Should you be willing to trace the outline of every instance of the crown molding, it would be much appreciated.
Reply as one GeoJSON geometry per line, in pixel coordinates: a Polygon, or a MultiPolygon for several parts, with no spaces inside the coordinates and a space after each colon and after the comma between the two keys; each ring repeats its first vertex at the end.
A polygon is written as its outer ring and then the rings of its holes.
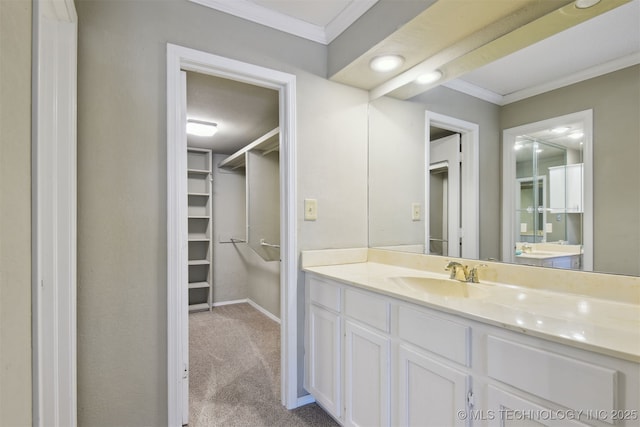
{"type": "Polygon", "coordinates": [[[460,79],[451,80],[441,85],[462,93],[502,106],[557,89],[577,83],[606,74],[635,65],[640,64],[640,51],[632,54],[604,63],[552,81],[513,92],[504,96],[460,79]]]}
{"type": "Polygon", "coordinates": [[[379,0],[365,0],[353,1],[325,27],[313,24],[267,8],[247,0],[189,0],[192,2],[244,19],[282,31],[308,40],[327,45],[337,37],[363,14],[373,6],[379,0]]]}
{"type": "Polygon", "coordinates": [[[326,44],[330,43],[349,27],[380,0],[358,0],[352,2],[338,15],[324,28],[327,42],[326,44]]]}

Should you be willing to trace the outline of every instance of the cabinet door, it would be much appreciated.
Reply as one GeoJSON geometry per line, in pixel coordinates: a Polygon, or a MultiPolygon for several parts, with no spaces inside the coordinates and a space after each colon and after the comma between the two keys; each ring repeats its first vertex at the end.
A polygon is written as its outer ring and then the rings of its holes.
{"type": "Polygon", "coordinates": [[[390,338],[348,320],[345,323],[346,338],[345,343],[345,426],[388,426],[390,422],[390,367],[389,363],[390,343],[390,338]]]}
{"type": "Polygon", "coordinates": [[[341,418],[341,398],[340,394],[341,388],[341,329],[339,315],[311,304],[309,310],[308,364],[307,389],[322,406],[336,418],[341,418]]]}
{"type": "Polygon", "coordinates": [[[465,417],[459,414],[465,413],[468,388],[470,380],[467,374],[432,359],[425,353],[419,352],[400,345],[398,379],[399,384],[398,405],[398,425],[405,426],[465,426],[465,417]]]}
{"type": "Polygon", "coordinates": [[[554,427],[559,426],[582,427],[588,426],[574,419],[580,412],[567,410],[552,410],[542,406],[532,401],[525,397],[515,395],[494,386],[490,385],[488,391],[488,400],[489,410],[484,414],[489,421],[489,426],[511,427],[509,426],[528,427],[537,427],[541,426],[554,427]]]}
{"type": "Polygon", "coordinates": [[[571,164],[566,166],[567,174],[566,178],[567,182],[566,188],[567,190],[567,208],[568,212],[583,212],[583,164],[571,164]]]}

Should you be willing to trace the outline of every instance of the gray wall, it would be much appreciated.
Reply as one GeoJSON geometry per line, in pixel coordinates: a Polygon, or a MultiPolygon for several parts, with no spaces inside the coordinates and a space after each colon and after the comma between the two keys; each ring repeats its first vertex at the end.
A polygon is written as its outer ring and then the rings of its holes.
{"type": "Polygon", "coordinates": [[[245,243],[232,244],[219,242],[229,242],[231,238],[246,239],[246,182],[244,170],[229,171],[216,167],[227,155],[213,154],[213,161],[213,241],[213,303],[244,299],[248,296],[248,267],[246,259],[247,248],[245,243]]]}
{"type": "Polygon", "coordinates": [[[140,1],[78,0],[77,6],[79,16],[78,183],[78,372],[79,424],[92,426],[167,425],[166,252],[166,42],[170,42],[297,75],[298,249],[367,246],[366,117],[367,93],[326,81],[326,47],[211,10],[184,0],[140,1]],[[302,200],[306,197],[318,198],[318,221],[302,222],[302,200]]]}
{"type": "Polygon", "coordinates": [[[0,418],[1,426],[31,426],[32,397],[31,376],[31,148],[31,25],[32,3],[26,0],[2,0],[0,4],[0,135],[0,323],[0,418]]]}
{"type": "Polygon", "coordinates": [[[587,109],[593,109],[594,119],[594,140],[593,144],[594,170],[594,270],[634,275],[640,275],[640,193],[637,188],[640,182],[640,67],[636,65],[625,69],[504,106],[501,111],[501,127],[505,129],[587,109]]]}
{"type": "Polygon", "coordinates": [[[369,106],[369,245],[379,247],[401,245],[425,245],[425,193],[424,189],[425,133],[425,108],[422,104],[402,101],[387,97],[383,97],[371,102],[369,106]],[[411,215],[411,203],[420,203],[423,214],[420,221],[413,221],[411,215]]]}

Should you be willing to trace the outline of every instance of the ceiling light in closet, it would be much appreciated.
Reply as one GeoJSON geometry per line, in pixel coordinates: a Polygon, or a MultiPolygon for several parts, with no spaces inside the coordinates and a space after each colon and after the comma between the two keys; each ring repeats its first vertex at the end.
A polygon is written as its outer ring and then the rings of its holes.
{"type": "Polygon", "coordinates": [[[371,60],[370,64],[370,68],[375,71],[382,72],[386,72],[394,70],[400,67],[404,62],[404,58],[399,55],[383,55],[375,57],[371,60]]]}
{"type": "Polygon", "coordinates": [[[429,84],[437,81],[441,79],[443,74],[442,73],[442,72],[438,70],[435,70],[428,73],[423,74],[417,77],[415,81],[419,84],[429,84]]]}
{"type": "Polygon", "coordinates": [[[217,125],[216,123],[198,120],[188,119],[187,121],[186,130],[188,134],[198,136],[209,137],[214,135],[217,131],[217,125]]]}

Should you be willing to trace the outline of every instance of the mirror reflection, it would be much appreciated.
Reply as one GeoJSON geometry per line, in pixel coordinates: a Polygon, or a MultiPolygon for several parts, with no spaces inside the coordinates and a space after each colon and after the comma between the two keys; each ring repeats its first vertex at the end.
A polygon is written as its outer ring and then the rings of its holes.
{"type": "MultiPolygon", "coordinates": [[[[436,206],[437,202],[429,197],[431,172],[427,167],[425,145],[430,137],[425,117],[428,111],[443,114],[478,125],[478,158],[479,170],[474,182],[478,185],[477,212],[478,251],[476,256],[465,255],[463,250],[461,257],[516,262],[516,252],[524,253],[522,244],[536,245],[539,252],[554,252],[539,245],[553,245],[553,250],[574,251],[571,259],[563,261],[562,267],[639,276],[640,269],[640,194],[637,190],[640,174],[637,164],[640,156],[640,66],[637,53],[619,61],[617,67],[586,70],[579,79],[540,84],[538,91],[523,90],[496,100],[470,93],[446,84],[405,100],[383,97],[371,101],[369,107],[369,246],[425,253],[450,251],[451,235],[443,235],[444,225],[437,221],[431,222],[429,205],[436,206]],[[559,137],[574,133],[575,122],[566,122],[562,125],[571,129],[564,134],[550,135],[551,127],[521,133],[522,156],[517,169],[514,161],[513,187],[518,183],[520,191],[512,190],[512,197],[520,196],[519,204],[505,206],[503,153],[507,150],[514,152],[514,142],[509,144],[502,139],[504,130],[588,110],[593,112],[591,158],[559,137]],[[591,194],[585,194],[586,177],[584,167],[589,161],[592,165],[591,194]],[[582,190],[576,190],[571,181],[582,172],[582,190]],[[417,203],[423,211],[415,220],[414,207],[417,203]],[[436,239],[447,240],[448,247],[436,244],[436,239]],[[588,212],[584,203],[588,197],[593,207],[588,212]],[[591,253],[584,252],[589,245],[591,253]]],[[[494,70],[493,79],[500,80],[499,70],[494,70]]],[[[462,195],[459,202],[463,205],[468,198],[462,195]]],[[[638,7],[635,0],[629,7],[638,7]]]]}
{"type": "Polygon", "coordinates": [[[515,156],[515,223],[514,262],[521,264],[561,268],[582,269],[583,237],[583,165],[582,148],[585,134],[582,122],[562,123],[557,126],[526,134],[517,135],[512,146],[515,156]]]}

